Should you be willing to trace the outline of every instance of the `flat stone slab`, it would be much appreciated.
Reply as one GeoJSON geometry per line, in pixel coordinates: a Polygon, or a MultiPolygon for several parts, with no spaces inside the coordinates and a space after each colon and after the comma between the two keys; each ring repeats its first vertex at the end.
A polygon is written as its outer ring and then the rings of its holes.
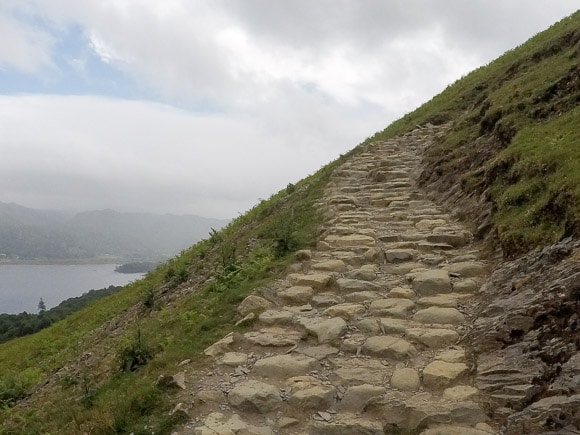
{"type": "Polygon", "coordinates": [[[390,382],[392,387],[402,391],[417,391],[420,386],[420,380],[419,375],[416,369],[410,368],[401,368],[395,370],[391,378],[390,382]]]}
{"type": "Polygon", "coordinates": [[[347,329],[347,326],[345,320],[339,317],[319,321],[315,320],[309,320],[302,322],[307,331],[317,337],[319,344],[330,343],[335,341],[345,333],[347,329]]]}
{"type": "Polygon", "coordinates": [[[338,406],[338,410],[357,413],[362,412],[369,401],[375,399],[380,398],[386,391],[385,387],[368,384],[358,385],[349,387],[338,406]]]}
{"type": "Polygon", "coordinates": [[[386,334],[404,334],[408,328],[412,327],[416,325],[411,322],[407,320],[402,319],[384,318],[380,318],[379,321],[381,330],[386,334]]]}
{"type": "Polygon", "coordinates": [[[426,241],[434,243],[443,243],[451,245],[456,248],[465,246],[469,243],[472,238],[471,233],[464,231],[459,232],[438,232],[427,236],[426,241]]]}
{"type": "Polygon", "coordinates": [[[457,401],[463,401],[472,400],[478,396],[479,392],[477,388],[471,386],[465,385],[459,385],[445,389],[442,396],[444,400],[457,401]]]}
{"type": "Polygon", "coordinates": [[[224,337],[204,350],[204,355],[209,356],[214,358],[223,354],[229,351],[229,347],[237,341],[237,337],[232,331],[224,337]]]}
{"type": "Polygon", "coordinates": [[[330,307],[323,311],[323,315],[331,317],[339,317],[345,320],[349,320],[353,318],[357,317],[364,313],[366,310],[365,306],[361,304],[347,303],[342,303],[330,307]]]}
{"type": "Polygon", "coordinates": [[[434,269],[412,274],[411,278],[412,280],[412,289],[419,295],[423,297],[426,296],[432,296],[443,293],[450,293],[452,289],[451,283],[448,270],[434,269]]]}
{"type": "Polygon", "coordinates": [[[390,264],[386,265],[383,269],[385,273],[400,275],[404,275],[414,270],[419,269],[425,268],[425,265],[423,263],[413,262],[405,262],[407,263],[390,264]]]}
{"type": "Polygon", "coordinates": [[[379,361],[375,359],[366,359],[346,357],[337,356],[329,358],[331,364],[335,367],[333,376],[343,385],[358,385],[362,384],[385,385],[390,378],[392,373],[392,368],[384,365],[379,361]]]}
{"type": "Polygon", "coordinates": [[[375,336],[367,339],[362,348],[364,353],[384,358],[388,358],[398,360],[402,360],[413,356],[417,354],[416,348],[410,343],[402,338],[391,336],[375,336]]]}
{"type": "Polygon", "coordinates": [[[463,323],[465,319],[464,315],[455,308],[430,307],[425,309],[417,311],[413,316],[413,320],[425,324],[450,324],[454,325],[463,323]]]}
{"type": "Polygon", "coordinates": [[[307,432],[304,433],[315,435],[348,435],[352,434],[369,435],[383,435],[384,433],[382,425],[379,421],[369,419],[358,415],[353,414],[349,415],[341,414],[334,417],[332,415],[330,421],[324,421],[321,417],[319,421],[315,420],[307,427],[307,432]]]}
{"type": "Polygon", "coordinates": [[[423,370],[423,383],[426,387],[436,389],[442,389],[447,388],[465,379],[468,373],[468,368],[466,364],[462,363],[449,363],[444,361],[436,360],[426,366],[423,370]]]}
{"type": "Polygon", "coordinates": [[[268,378],[288,378],[288,377],[304,375],[316,369],[317,367],[317,360],[308,356],[297,354],[292,354],[288,355],[280,355],[264,358],[255,362],[253,373],[258,376],[262,376],[268,378]]]}
{"type": "Polygon", "coordinates": [[[443,329],[431,328],[427,329],[419,328],[410,328],[405,331],[406,337],[410,340],[424,345],[430,348],[439,348],[448,346],[457,343],[459,339],[459,335],[456,331],[448,329],[443,329]]]}
{"type": "Polygon", "coordinates": [[[448,293],[447,295],[441,295],[424,297],[417,299],[417,305],[423,307],[435,306],[439,307],[450,308],[457,308],[458,304],[457,303],[457,297],[448,293]]]}
{"type": "MultiPolygon", "coordinates": [[[[386,403],[382,415],[382,420],[385,424],[394,426],[401,430],[410,433],[416,433],[417,429],[441,424],[443,422],[453,422],[458,425],[462,424],[471,426],[481,422],[486,422],[488,418],[479,405],[471,401],[461,402],[452,402],[439,400],[428,393],[416,393],[412,397],[405,399],[401,407],[401,398],[395,397],[393,405],[386,403]],[[397,412],[392,411],[398,408],[397,412]]],[[[443,435],[448,435],[444,431],[443,435]]]]}
{"type": "Polygon", "coordinates": [[[416,250],[410,249],[391,249],[384,252],[385,260],[389,263],[394,263],[407,262],[414,261],[418,253],[416,250]]]}
{"type": "Polygon", "coordinates": [[[298,304],[304,304],[310,301],[314,294],[314,289],[310,286],[293,286],[287,289],[281,291],[276,294],[285,301],[289,303],[298,304]]]}
{"type": "Polygon", "coordinates": [[[212,412],[204,419],[204,426],[196,427],[193,433],[196,435],[207,435],[224,434],[249,433],[259,435],[272,435],[273,433],[271,429],[267,427],[259,427],[248,424],[241,419],[239,415],[235,414],[229,417],[219,412],[212,412]]]}
{"type": "Polygon", "coordinates": [[[464,362],[466,361],[466,356],[465,351],[462,347],[458,349],[450,349],[439,352],[435,357],[436,360],[439,360],[453,363],[464,362]]]}
{"type": "Polygon", "coordinates": [[[361,292],[357,292],[344,294],[343,297],[345,301],[350,302],[358,303],[365,302],[371,302],[375,300],[383,298],[380,294],[374,291],[363,291],[361,292]]]}
{"type": "Polygon", "coordinates": [[[313,263],[311,266],[312,269],[317,270],[333,272],[344,272],[346,269],[346,264],[341,260],[330,260],[326,261],[317,263],[313,263]]]}
{"type": "Polygon", "coordinates": [[[372,282],[345,278],[341,278],[337,280],[337,284],[338,288],[341,293],[357,292],[366,291],[379,291],[382,289],[380,285],[372,282]]]}
{"type": "Polygon", "coordinates": [[[344,302],[341,297],[334,293],[328,292],[324,293],[318,293],[312,297],[311,304],[318,307],[325,307],[344,302]]]}
{"type": "Polygon", "coordinates": [[[251,331],[244,334],[243,336],[246,341],[252,344],[262,346],[269,346],[280,347],[296,345],[302,338],[302,333],[296,330],[273,327],[260,329],[259,331],[251,331]]]}
{"type": "Polygon", "coordinates": [[[218,362],[220,364],[232,367],[236,367],[244,364],[248,360],[248,355],[244,353],[236,352],[226,352],[218,362]]]}
{"type": "Polygon", "coordinates": [[[463,262],[453,263],[445,266],[442,268],[448,271],[448,272],[457,274],[464,278],[479,277],[485,275],[486,271],[486,265],[482,263],[478,262],[474,262],[466,261],[468,262],[463,262]]]}
{"type": "Polygon", "coordinates": [[[388,297],[393,298],[399,298],[415,300],[416,294],[411,288],[405,287],[396,287],[392,289],[388,292],[388,297]]]}
{"type": "Polygon", "coordinates": [[[265,299],[259,296],[253,295],[249,295],[239,305],[237,310],[239,314],[243,317],[251,313],[255,313],[255,314],[271,307],[272,303],[265,299]]]}
{"type": "Polygon", "coordinates": [[[335,347],[331,346],[327,344],[323,344],[323,345],[308,347],[301,349],[297,349],[296,352],[300,353],[315,359],[320,360],[339,353],[339,349],[335,347]]]}
{"type": "Polygon", "coordinates": [[[330,407],[334,400],[336,389],[330,385],[311,385],[292,393],[292,394],[288,399],[288,404],[302,410],[322,409],[326,409],[330,407]]]}
{"type": "Polygon", "coordinates": [[[286,325],[292,323],[294,315],[291,311],[285,310],[267,310],[260,314],[258,318],[260,322],[269,325],[286,325]]]}
{"type": "Polygon", "coordinates": [[[247,380],[236,384],[234,388],[228,393],[228,401],[232,407],[242,410],[249,411],[256,411],[260,413],[267,413],[278,409],[282,404],[282,399],[280,395],[279,389],[269,384],[254,380],[247,380]]]}
{"type": "Polygon", "coordinates": [[[425,231],[431,230],[437,227],[439,227],[443,226],[447,224],[447,221],[443,219],[425,219],[418,221],[415,225],[415,226],[418,230],[425,231]]]}
{"type": "Polygon", "coordinates": [[[331,235],[326,237],[324,241],[325,241],[330,245],[336,247],[366,246],[375,246],[375,238],[367,235],[357,234],[350,234],[352,235],[341,236],[337,236],[331,235]]]}
{"type": "Polygon", "coordinates": [[[309,274],[305,275],[301,274],[290,274],[286,277],[290,283],[296,286],[308,286],[314,289],[322,289],[331,286],[334,281],[334,276],[329,273],[318,273],[316,274],[309,274]]]}
{"type": "Polygon", "coordinates": [[[367,281],[374,281],[377,277],[377,273],[376,268],[373,264],[369,266],[364,266],[358,269],[352,270],[346,273],[345,275],[347,278],[360,280],[367,281]]]}
{"type": "Polygon", "coordinates": [[[398,318],[406,318],[409,313],[415,306],[414,302],[408,299],[390,298],[374,300],[370,305],[369,310],[370,314],[377,316],[390,316],[398,318]]]}

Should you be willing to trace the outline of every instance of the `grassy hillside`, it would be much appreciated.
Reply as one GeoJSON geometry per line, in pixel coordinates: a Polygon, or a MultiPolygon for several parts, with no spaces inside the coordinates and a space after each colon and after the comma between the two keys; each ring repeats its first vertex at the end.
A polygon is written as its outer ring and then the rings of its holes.
{"type": "Polygon", "coordinates": [[[428,150],[425,162],[428,169],[422,178],[425,185],[439,180],[445,189],[460,181],[464,195],[483,194],[493,205],[493,220],[498,242],[506,256],[511,257],[568,235],[580,235],[580,81],[580,12],[576,12],[488,65],[477,70],[458,81],[427,103],[369,139],[374,140],[395,136],[427,122],[437,124],[453,120],[453,126],[448,135],[436,146],[428,150]]]}
{"type": "MultiPolygon", "coordinates": [[[[321,219],[312,206],[319,199],[333,169],[349,156],[343,156],[310,177],[270,197],[220,231],[211,233],[209,237],[119,292],[34,335],[0,345],[0,421],[3,433],[81,433],[102,434],[125,433],[169,433],[180,417],[169,415],[172,393],[154,386],[160,373],[175,373],[178,362],[192,357],[194,367],[203,367],[202,349],[235,327],[235,306],[255,288],[261,288],[279,276],[291,260],[291,252],[314,242],[321,219]]],[[[366,141],[384,139],[409,131],[419,124],[453,121],[452,130],[425,156],[429,167],[423,181],[443,180],[449,186],[459,181],[465,194],[482,193],[494,204],[494,223],[501,245],[509,255],[580,231],[580,148],[578,103],[580,96],[578,72],[580,13],[575,14],[495,61],[460,80],[432,100],[366,141]]]]}

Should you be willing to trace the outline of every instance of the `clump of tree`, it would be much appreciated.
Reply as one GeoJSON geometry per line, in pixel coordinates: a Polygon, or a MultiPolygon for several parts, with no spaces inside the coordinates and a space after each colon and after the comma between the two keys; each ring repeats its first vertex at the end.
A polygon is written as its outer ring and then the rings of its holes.
{"type": "Polygon", "coordinates": [[[117,292],[123,287],[114,286],[110,286],[99,290],[92,290],[78,297],[70,298],[62,302],[57,306],[48,310],[43,299],[40,299],[38,305],[38,314],[24,312],[17,314],[0,314],[0,344],[15,338],[35,333],[66,317],[83,308],[94,301],[117,292]]]}

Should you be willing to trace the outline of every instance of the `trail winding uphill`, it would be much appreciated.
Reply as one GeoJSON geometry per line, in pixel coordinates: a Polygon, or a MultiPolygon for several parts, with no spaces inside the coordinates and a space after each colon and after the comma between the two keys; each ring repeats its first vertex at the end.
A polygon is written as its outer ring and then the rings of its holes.
{"type": "Polygon", "coordinates": [[[186,375],[187,395],[195,397],[191,406],[180,403],[174,412],[186,409],[195,418],[176,433],[190,434],[366,434],[401,433],[482,435],[496,433],[481,406],[473,380],[473,362],[461,339],[470,328],[475,293],[488,268],[478,257],[478,247],[472,244],[472,234],[426,197],[415,185],[414,179],[419,169],[421,150],[446,129],[429,125],[392,140],[374,143],[336,170],[319,204],[328,220],[315,250],[297,252],[297,263],[291,266],[287,278],[266,289],[259,289],[239,306],[240,315],[258,318],[247,332],[230,334],[204,351],[215,360],[214,366],[202,373],[186,375]]]}

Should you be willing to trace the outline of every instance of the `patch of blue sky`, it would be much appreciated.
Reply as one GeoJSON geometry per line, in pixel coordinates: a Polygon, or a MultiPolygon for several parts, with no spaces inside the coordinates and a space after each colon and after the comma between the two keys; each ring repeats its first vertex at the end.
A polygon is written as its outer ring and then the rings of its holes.
{"type": "Polygon", "coordinates": [[[16,70],[5,67],[0,70],[0,94],[29,94],[98,95],[127,99],[155,99],[155,94],[138,85],[121,70],[104,61],[95,53],[81,27],[72,25],[52,33],[56,39],[51,55],[53,66],[44,68],[32,74],[26,74],[16,70]]]}

